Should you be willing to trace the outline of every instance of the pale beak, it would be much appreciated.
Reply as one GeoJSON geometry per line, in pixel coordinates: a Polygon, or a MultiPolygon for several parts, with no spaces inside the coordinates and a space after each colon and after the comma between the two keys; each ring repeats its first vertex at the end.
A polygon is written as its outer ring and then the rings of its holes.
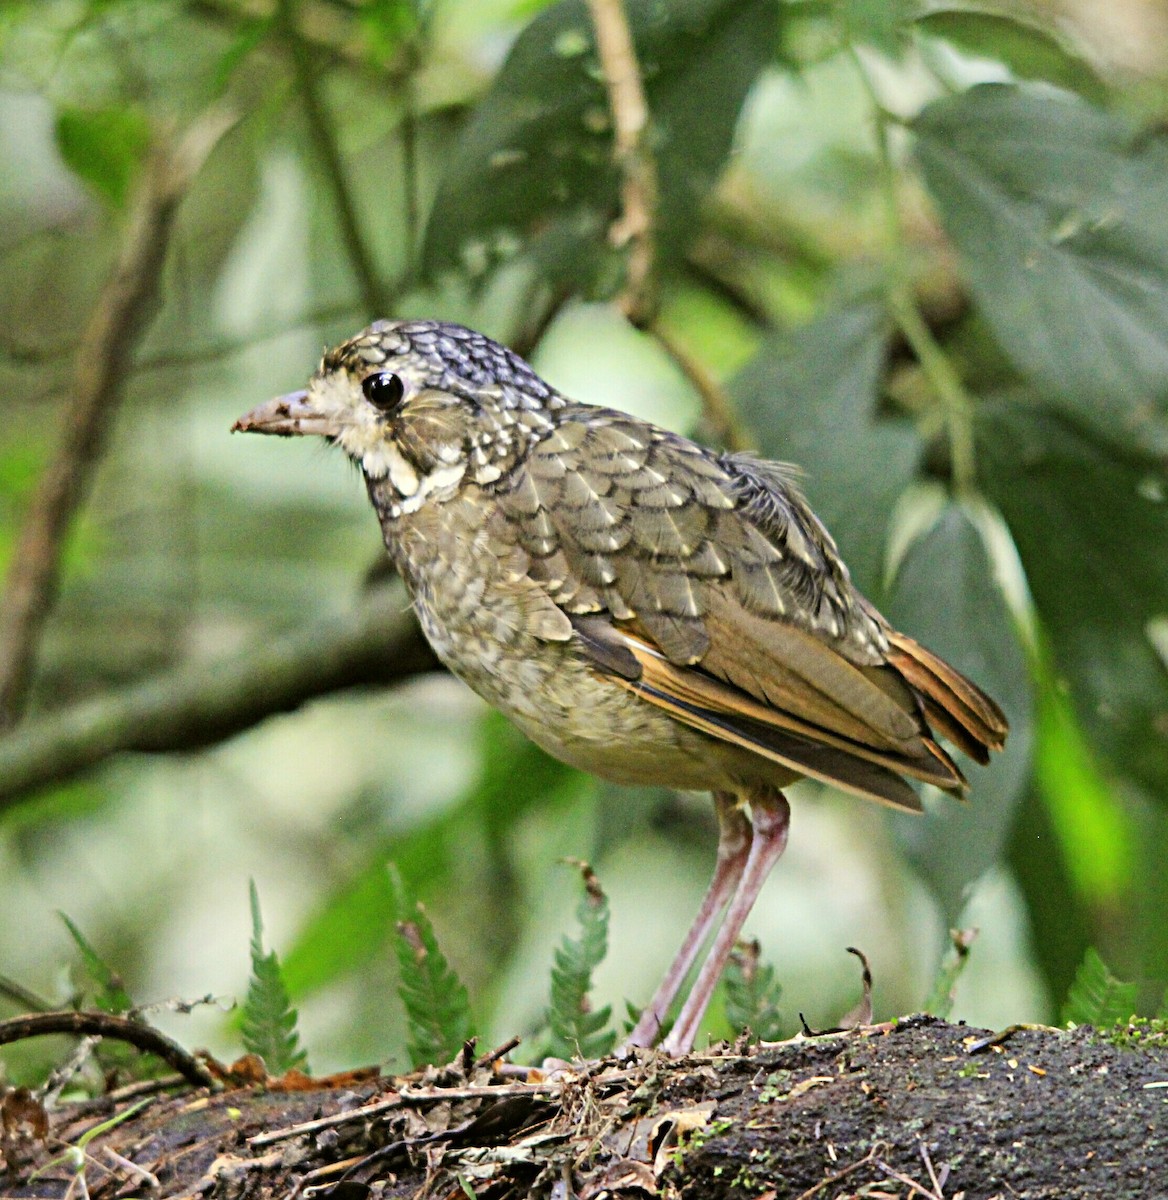
{"type": "Polygon", "coordinates": [[[286,436],[301,435],[311,435],[332,436],[340,432],[340,427],[334,419],[313,406],[307,391],[302,390],[279,396],[260,405],[237,420],[232,427],[232,432],[253,432],[286,436]]]}

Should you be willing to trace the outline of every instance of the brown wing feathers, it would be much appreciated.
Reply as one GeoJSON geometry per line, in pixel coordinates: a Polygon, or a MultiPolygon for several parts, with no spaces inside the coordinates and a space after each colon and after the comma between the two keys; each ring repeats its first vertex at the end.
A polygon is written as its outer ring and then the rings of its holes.
{"type": "Polygon", "coordinates": [[[916,795],[900,776],[907,775],[959,795],[967,789],[962,773],[935,740],[931,726],[980,763],[1003,744],[1007,725],[997,705],[958,672],[906,636],[894,633],[854,589],[832,541],[783,471],[740,455],[715,459],[673,435],[631,426],[617,413],[599,419],[593,409],[586,434],[570,420],[540,444],[501,501],[517,525],[520,544],[531,558],[531,577],[544,581],[556,603],[570,615],[582,647],[613,680],[690,726],[807,775],[898,807],[920,809],[916,795]]]}
{"type": "MultiPolygon", "coordinates": [[[[894,744],[892,739],[867,727],[847,726],[854,737],[844,736],[837,728],[808,719],[803,701],[792,700],[789,707],[765,702],[699,668],[679,667],[665,659],[653,646],[634,634],[622,631],[617,635],[641,665],[640,680],[621,679],[624,686],[668,710],[682,722],[728,740],[796,770],[864,796],[900,807],[919,809],[919,800],[898,774],[905,774],[960,795],[966,784],[958,768],[926,732],[914,726],[913,735],[894,744]]],[[[801,690],[804,698],[815,690],[805,685],[801,690]]]]}
{"type": "Polygon", "coordinates": [[[1009,724],[995,702],[956,670],[906,635],[890,630],[888,661],[923,699],[926,718],[965,753],[983,765],[989,761],[989,751],[1003,748],[1009,724]]]}

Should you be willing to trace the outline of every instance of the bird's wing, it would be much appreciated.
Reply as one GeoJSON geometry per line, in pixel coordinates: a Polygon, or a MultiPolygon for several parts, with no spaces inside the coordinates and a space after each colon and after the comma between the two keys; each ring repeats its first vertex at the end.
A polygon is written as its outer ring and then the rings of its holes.
{"type": "Polygon", "coordinates": [[[684,439],[612,412],[585,408],[580,418],[563,420],[494,491],[530,563],[528,572],[573,620],[582,644],[602,670],[687,724],[853,790],[904,806],[915,805],[915,795],[892,772],[908,774],[958,793],[966,786],[958,769],[932,738],[923,713],[930,703],[947,712],[946,680],[924,664],[914,678],[890,664],[891,657],[919,660],[890,641],[891,631],[853,587],[832,541],[782,468],[743,455],[717,456],[684,439]],[[927,680],[943,698],[931,700],[927,680]]]}

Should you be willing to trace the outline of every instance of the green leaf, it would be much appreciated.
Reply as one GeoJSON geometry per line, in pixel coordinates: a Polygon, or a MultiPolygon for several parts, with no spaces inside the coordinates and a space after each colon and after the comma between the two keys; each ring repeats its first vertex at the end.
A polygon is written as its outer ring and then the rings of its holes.
{"type": "Polygon", "coordinates": [[[775,977],[774,966],[760,961],[760,948],[757,940],[739,944],[731,953],[722,977],[725,1017],[735,1035],[748,1031],[757,1039],[765,1041],[778,1040],[783,1034],[783,1025],[779,1002],[782,989],[775,977]]]}
{"type": "Polygon", "coordinates": [[[366,0],[359,10],[358,15],[368,46],[375,60],[389,62],[405,40],[419,32],[419,4],[412,0],[366,0]]]}
{"type": "Polygon", "coordinates": [[[1129,125],[1074,96],[1035,86],[984,85],[928,105],[912,126],[917,136],[916,155],[947,230],[957,247],[978,308],[1017,370],[1058,407],[1116,444],[1162,453],[1168,449],[1168,206],[1163,202],[1168,165],[1168,138],[1157,132],[1138,137],[1129,125]]]}
{"type": "Polygon", "coordinates": [[[963,507],[950,502],[929,529],[911,544],[897,574],[894,592],[885,614],[897,626],[937,653],[983,688],[1003,708],[1011,727],[1005,750],[985,769],[963,760],[960,765],[972,782],[969,803],[942,797],[921,816],[895,816],[897,838],[934,892],[949,924],[957,923],[968,887],[1001,855],[1014,813],[1030,775],[1033,734],[1032,698],[1025,656],[977,528],[963,507]]]}
{"type": "Polygon", "coordinates": [[[135,1007],[126,989],[121,977],[100,955],[68,915],[59,911],[59,915],[80,952],[85,969],[94,987],[93,1003],[99,1010],[113,1014],[125,1014],[135,1007]]]}
{"type": "Polygon", "coordinates": [[[396,937],[395,948],[400,971],[399,994],[406,1012],[408,1025],[408,1051],[414,1068],[452,1061],[473,1034],[467,991],[440,950],[433,928],[423,906],[411,897],[395,866],[390,866],[387,871],[394,900],[396,937]]]}
{"type": "Polygon", "coordinates": [[[916,27],[928,35],[940,38],[974,56],[1001,62],[1019,79],[1040,80],[1077,92],[1093,102],[1102,103],[1107,99],[1108,89],[1089,62],[1080,55],[1053,29],[1034,22],[1024,13],[974,4],[959,4],[934,8],[917,19],[916,27]]]}
{"type": "Polygon", "coordinates": [[[1034,665],[1037,688],[1038,739],[1035,760],[1035,782],[1062,847],[1063,855],[1076,891],[1085,902],[1099,909],[1120,903],[1132,879],[1134,857],[1128,821],[1121,802],[1100,773],[1068,695],[1057,679],[1048,649],[1042,645],[1034,665]]]}
{"type": "Polygon", "coordinates": [[[1064,1023],[1087,1024],[1099,1027],[1109,1026],[1128,1021],[1136,1010],[1137,984],[1122,982],[1112,974],[1094,948],[1088,948],[1063,1007],[1061,1018],[1064,1023]]]}
{"type": "Polygon", "coordinates": [[[594,1059],[608,1054],[615,1044],[616,1032],[607,1029],[611,1015],[611,1005],[593,1012],[589,997],[592,985],[592,974],[606,956],[609,915],[607,898],[588,864],[579,864],[584,882],[584,893],[577,909],[580,935],[575,939],[566,936],[555,951],[551,982],[551,994],[548,1017],[552,1038],[548,1052],[553,1057],[594,1059]]]}
{"type": "MultiPolygon", "coordinates": [[[[521,251],[531,251],[548,278],[583,286],[616,275],[606,235],[620,208],[608,100],[596,55],[592,23],[584,0],[565,0],[540,14],[519,36],[487,96],[481,101],[450,155],[427,226],[422,263],[430,275],[455,267],[475,277],[521,251]]],[[[675,257],[696,233],[699,212],[728,156],[739,112],[757,74],[772,58],[777,36],[777,6],[770,0],[683,0],[669,5],[633,0],[627,6],[652,121],[651,146],[658,172],[659,204],[654,233],[663,262],[675,257]]]]}
{"type": "Polygon", "coordinates": [[[266,16],[247,18],[241,21],[239,29],[228,48],[222,55],[214,71],[212,89],[214,94],[219,95],[225,90],[236,71],[267,38],[273,29],[275,22],[274,13],[266,16]]]}
{"type": "Polygon", "coordinates": [[[249,884],[249,890],[253,929],[250,947],[251,973],[241,1021],[241,1037],[246,1050],[261,1057],[269,1073],[278,1077],[293,1069],[308,1071],[307,1054],[300,1046],[297,1027],[298,1013],[291,1005],[276,952],[265,953],[263,946],[263,926],[257,889],[253,879],[249,884]]]}
{"type": "Polygon", "coordinates": [[[1048,634],[1057,672],[1069,682],[1071,701],[1096,750],[1106,756],[1107,772],[1134,777],[1155,796],[1168,796],[1168,672],[1151,639],[1152,621],[1168,609],[1168,468],[1152,457],[1119,451],[1023,397],[980,405],[977,424],[979,469],[988,495],[1004,514],[1018,549],[1042,625],[1048,634]]]}
{"type": "Polygon", "coordinates": [[[889,523],[897,499],[915,476],[921,439],[909,423],[876,419],[879,388],[886,356],[889,325],[881,305],[866,303],[833,311],[792,334],[768,340],[731,385],[732,398],[742,418],[757,437],[761,451],[769,457],[798,464],[805,472],[805,491],[813,507],[828,526],[860,588],[872,596],[880,593],[889,523]]]}
{"type": "Polygon", "coordinates": [[[873,47],[891,59],[898,60],[902,57],[906,44],[907,29],[917,7],[915,0],[834,0],[835,18],[841,27],[846,40],[853,43],[863,43],[873,47]]]}
{"type": "Polygon", "coordinates": [[[150,140],[149,124],[144,114],[135,108],[111,107],[96,109],[63,107],[57,112],[55,132],[57,146],[66,164],[114,209],[125,208],[132,184],[144,159],[150,140]]]}

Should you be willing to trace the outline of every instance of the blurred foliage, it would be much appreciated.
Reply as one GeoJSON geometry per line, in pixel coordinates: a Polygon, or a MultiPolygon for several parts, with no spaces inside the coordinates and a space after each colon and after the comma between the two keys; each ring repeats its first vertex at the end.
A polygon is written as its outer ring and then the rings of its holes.
{"type": "MultiPolygon", "coordinates": [[[[698,436],[726,426],[803,469],[805,487],[867,593],[897,622],[979,680],[1001,701],[1014,727],[1006,755],[972,774],[969,806],[926,797],[927,816],[865,840],[874,881],[814,879],[822,891],[867,888],[852,912],[906,917],[876,992],[919,1007],[951,926],[984,880],[1005,871],[1023,917],[1019,968],[1039,976],[1054,1010],[1092,943],[1156,1006],[1168,972],[1168,356],[1168,75],[1168,24],[1155,4],[1124,0],[1147,45],[1127,50],[1079,6],[926,0],[627,0],[649,102],[660,201],[653,231],[660,330],[709,377],[698,436]],[[932,949],[914,950],[910,896],[928,894],[932,949]]],[[[183,200],[156,316],[142,339],[97,483],[64,548],[65,572],[24,728],[46,730],[69,707],[194,662],[230,659],[271,632],[348,610],[379,551],[362,492],[314,448],[229,444],[228,425],[260,397],[299,385],[321,349],[380,315],[428,315],[473,323],[577,381],[579,398],[691,420],[694,372],[616,312],[628,252],[609,237],[621,209],[607,97],[583,0],[2,0],[0,17],[0,382],[8,403],[0,443],[0,561],[6,563],[69,404],[75,346],[127,230],[145,154],[219,104],[238,116],[183,200]]],[[[127,759],[0,808],[0,905],[25,917],[0,931],[0,974],[43,991],[68,952],[39,915],[61,905],[76,913],[106,960],[126,964],[134,993],[222,988],[193,948],[231,941],[239,879],[258,873],[288,952],[282,975],[303,1019],[335,1032],[309,1040],[317,1064],[422,1050],[416,1025],[389,1009],[394,860],[430,918],[476,1001],[476,1027],[508,1034],[537,1027],[547,961],[576,900],[555,862],[571,854],[600,863],[613,900],[613,935],[662,838],[674,857],[652,887],[680,885],[713,854],[706,810],[656,793],[620,799],[548,759],[501,722],[435,685],[391,697],[348,696],[275,721],[218,751],[127,759]],[[623,877],[603,860],[640,838],[623,877]]],[[[673,935],[638,926],[627,939],[667,958],[673,935]]],[[[996,936],[984,928],[960,982],[966,987],[996,936]]],[[[457,1031],[436,1035],[447,1051],[471,1026],[462,1008],[457,1031]]],[[[802,962],[777,967],[791,997],[802,962]]],[[[853,945],[861,934],[832,928],[819,936],[853,945]]]]}
{"type": "Polygon", "coordinates": [[[93,1006],[102,1012],[121,1015],[129,1012],[133,1007],[133,1002],[120,976],[100,955],[69,916],[61,912],[61,918],[81,956],[88,985],[83,991],[91,993],[93,1006]]]}

